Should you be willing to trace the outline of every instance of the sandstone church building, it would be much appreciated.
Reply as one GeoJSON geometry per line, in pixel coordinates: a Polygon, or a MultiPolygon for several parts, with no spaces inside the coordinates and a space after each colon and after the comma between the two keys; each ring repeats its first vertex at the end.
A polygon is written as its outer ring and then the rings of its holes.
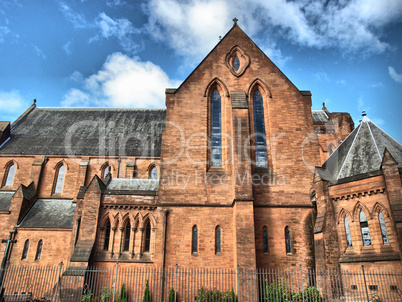
{"type": "Polygon", "coordinates": [[[356,129],[349,113],[329,111],[324,105],[322,110],[311,110],[311,92],[298,89],[242,30],[236,23],[177,89],[166,89],[166,109],[72,108],[40,108],[35,103],[14,122],[0,122],[0,238],[17,242],[0,244],[0,253],[12,265],[55,265],[62,261],[76,267],[96,266],[111,267],[118,261],[122,267],[171,267],[178,263],[183,267],[214,268],[290,268],[298,266],[320,269],[357,269],[363,264],[370,269],[401,270],[402,226],[402,146],[364,115],[356,129]]]}

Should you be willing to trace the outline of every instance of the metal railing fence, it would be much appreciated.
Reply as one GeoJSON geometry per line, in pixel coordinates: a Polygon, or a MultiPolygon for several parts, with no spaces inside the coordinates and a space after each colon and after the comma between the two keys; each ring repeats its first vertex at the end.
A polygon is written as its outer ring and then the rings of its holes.
{"type": "Polygon", "coordinates": [[[391,301],[402,301],[402,272],[368,271],[362,266],[360,270],[350,271],[332,270],[318,271],[304,268],[300,265],[297,269],[259,269],[255,270],[239,269],[205,269],[183,268],[177,265],[172,268],[143,268],[131,267],[127,264],[116,263],[114,267],[107,268],[93,267],[84,268],[69,266],[61,264],[54,267],[28,266],[6,266],[3,286],[5,290],[4,301],[75,301],[90,302],[163,301],[199,301],[208,302],[217,301],[232,302],[236,301],[287,302],[307,301],[311,302],[338,301],[370,301],[374,302],[391,301]],[[146,295],[151,299],[146,301],[146,295]]]}

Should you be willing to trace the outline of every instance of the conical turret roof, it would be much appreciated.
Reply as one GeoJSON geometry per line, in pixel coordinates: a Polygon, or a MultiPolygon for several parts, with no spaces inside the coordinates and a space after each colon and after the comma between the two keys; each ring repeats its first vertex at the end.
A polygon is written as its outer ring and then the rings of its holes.
{"type": "Polygon", "coordinates": [[[374,123],[365,115],[360,123],[339,146],[318,171],[321,177],[333,183],[343,179],[372,172],[379,171],[384,153],[385,148],[387,149],[398,164],[398,168],[402,168],[402,145],[400,144],[374,123]]]}

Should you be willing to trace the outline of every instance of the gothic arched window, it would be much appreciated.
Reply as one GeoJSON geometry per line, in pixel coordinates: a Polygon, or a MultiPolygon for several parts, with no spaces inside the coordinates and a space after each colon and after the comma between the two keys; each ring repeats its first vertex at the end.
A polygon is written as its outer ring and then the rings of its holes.
{"type": "Polygon", "coordinates": [[[286,226],[285,229],[285,237],[286,249],[286,253],[290,253],[292,252],[291,247],[291,240],[290,231],[288,226],[286,226]]]}
{"type": "Polygon", "coordinates": [[[103,170],[103,180],[105,180],[105,178],[109,175],[107,174],[111,174],[111,167],[110,165],[106,165],[103,170]]]}
{"type": "Polygon", "coordinates": [[[30,243],[28,239],[25,242],[22,256],[21,260],[23,260],[27,258],[28,251],[29,249],[29,245],[30,243]]]}
{"type": "Polygon", "coordinates": [[[267,156],[266,140],[265,129],[264,114],[264,110],[263,99],[261,94],[258,89],[254,92],[253,99],[254,126],[255,146],[255,157],[256,167],[268,167],[267,156]]]}
{"type": "Polygon", "coordinates": [[[39,260],[41,258],[41,254],[42,250],[43,242],[42,240],[39,240],[37,248],[36,257],[35,255],[35,260],[39,260]]]}
{"type": "Polygon", "coordinates": [[[4,187],[5,186],[12,186],[16,169],[16,165],[15,164],[10,164],[6,170],[5,177],[4,187]]]}
{"type": "Polygon", "coordinates": [[[345,216],[344,221],[345,232],[346,234],[347,247],[351,247],[352,245],[352,240],[350,226],[349,221],[347,217],[348,216],[345,216]]]}
{"type": "Polygon", "coordinates": [[[221,230],[220,226],[217,226],[215,230],[215,253],[221,253],[221,230]]]}
{"type": "Polygon", "coordinates": [[[155,166],[153,166],[150,171],[149,174],[149,179],[158,179],[158,168],[155,166]]]}
{"type": "Polygon", "coordinates": [[[54,193],[61,193],[62,191],[64,181],[65,171],[65,167],[62,163],[58,168],[56,172],[56,182],[55,186],[54,193]]]}
{"type": "Polygon", "coordinates": [[[131,230],[131,226],[130,221],[128,221],[125,228],[124,233],[124,242],[123,251],[128,251],[129,249],[130,238],[131,230]]]}
{"type": "Polygon", "coordinates": [[[151,233],[151,229],[150,222],[148,221],[145,229],[145,233],[144,246],[144,252],[149,252],[150,250],[151,233]]]}
{"type": "Polygon", "coordinates": [[[268,239],[267,228],[265,225],[263,228],[263,251],[266,255],[267,254],[269,250],[268,249],[268,239]]]}
{"type": "Polygon", "coordinates": [[[210,140],[211,138],[210,155],[210,166],[217,167],[222,166],[222,140],[221,117],[221,97],[218,90],[216,89],[212,92],[211,99],[211,121],[210,119],[211,127],[211,135],[210,140]]]}
{"type": "Polygon", "coordinates": [[[368,223],[366,216],[363,210],[361,210],[360,213],[360,226],[362,235],[363,245],[366,246],[371,246],[371,239],[369,230],[368,223]]]}
{"type": "Polygon", "coordinates": [[[192,232],[192,253],[198,253],[198,229],[196,225],[194,227],[193,225],[192,232]]]}
{"type": "Polygon", "coordinates": [[[103,250],[107,251],[109,249],[109,245],[110,237],[111,227],[110,220],[107,220],[105,230],[104,241],[103,250]]]}
{"type": "Polygon", "coordinates": [[[385,221],[384,215],[383,215],[382,211],[379,211],[379,216],[378,214],[379,220],[381,231],[383,242],[385,244],[389,244],[389,240],[388,238],[386,226],[385,221]]]}

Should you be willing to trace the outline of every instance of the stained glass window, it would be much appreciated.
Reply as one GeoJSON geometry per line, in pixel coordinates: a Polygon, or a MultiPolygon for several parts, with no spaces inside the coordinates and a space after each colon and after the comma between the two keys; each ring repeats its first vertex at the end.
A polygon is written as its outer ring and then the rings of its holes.
{"type": "Polygon", "coordinates": [[[8,170],[7,177],[5,184],[5,186],[12,186],[15,173],[16,167],[13,163],[9,168],[8,170]]]}
{"type": "Polygon", "coordinates": [[[267,227],[264,226],[263,229],[263,251],[264,253],[268,253],[268,240],[267,227]]]}
{"type": "Polygon", "coordinates": [[[383,215],[382,211],[379,211],[379,219],[381,231],[383,242],[385,244],[389,244],[389,242],[387,232],[385,221],[384,215],[383,215]]]}
{"type": "Polygon", "coordinates": [[[57,179],[54,193],[61,193],[63,185],[65,173],[65,166],[63,165],[61,165],[58,170],[57,177],[57,179]]]}
{"type": "Polygon", "coordinates": [[[103,250],[107,251],[109,248],[110,235],[111,227],[109,219],[106,224],[104,240],[104,243],[103,250]]]}
{"type": "Polygon", "coordinates": [[[198,230],[197,226],[193,226],[192,233],[192,253],[198,253],[198,230]]]}
{"type": "Polygon", "coordinates": [[[261,94],[258,89],[254,92],[253,99],[254,123],[255,144],[256,164],[257,167],[268,167],[267,159],[266,140],[265,131],[264,112],[263,99],[261,94]]]}
{"type": "Polygon", "coordinates": [[[36,255],[35,260],[39,260],[41,257],[42,248],[43,242],[41,239],[38,243],[37,251],[36,255]]]}
{"type": "Polygon", "coordinates": [[[285,231],[285,235],[286,249],[286,253],[291,253],[291,244],[290,231],[288,226],[286,226],[285,231]]]}
{"type": "Polygon", "coordinates": [[[239,70],[240,66],[240,61],[238,57],[236,55],[233,60],[233,68],[237,71],[239,70]]]}
{"type": "Polygon", "coordinates": [[[363,210],[361,210],[360,213],[360,226],[362,235],[363,245],[366,246],[371,246],[371,239],[369,230],[368,223],[366,216],[363,210]]]}
{"type": "Polygon", "coordinates": [[[344,221],[346,235],[347,245],[349,247],[353,246],[352,245],[352,240],[350,228],[349,222],[347,216],[345,216],[344,221]]]}
{"type": "Polygon", "coordinates": [[[128,221],[125,228],[124,241],[124,246],[123,250],[126,251],[130,250],[129,249],[130,238],[131,226],[129,221],[128,221]]]}
{"type": "Polygon", "coordinates": [[[217,253],[221,253],[221,230],[220,226],[217,226],[215,232],[215,252],[217,253]]]}
{"type": "Polygon", "coordinates": [[[146,226],[145,233],[144,251],[145,252],[149,252],[150,250],[151,233],[151,228],[149,220],[146,226]]]}
{"type": "Polygon", "coordinates": [[[27,256],[29,248],[29,240],[26,240],[24,245],[23,254],[21,260],[23,260],[27,258],[27,256]]]}
{"type": "Polygon", "coordinates": [[[222,159],[221,136],[221,96],[216,88],[211,95],[211,166],[222,166],[222,159]]]}

